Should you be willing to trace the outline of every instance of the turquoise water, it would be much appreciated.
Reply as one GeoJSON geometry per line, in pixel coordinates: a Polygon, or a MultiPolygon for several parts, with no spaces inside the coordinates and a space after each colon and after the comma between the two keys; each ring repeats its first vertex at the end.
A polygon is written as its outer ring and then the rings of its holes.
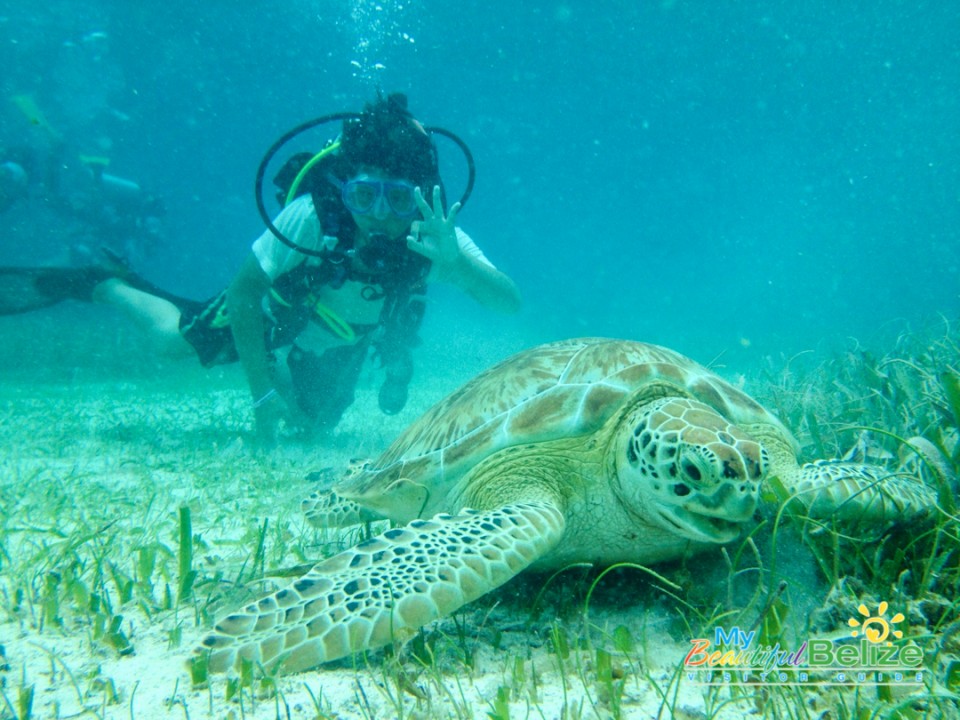
{"type": "MultiPolygon", "coordinates": [[[[573,2],[493,3],[292,1],[238,10],[235,3],[16,2],[0,13],[3,144],[26,137],[39,144],[49,140],[44,127],[28,126],[8,97],[30,95],[59,136],[78,152],[109,157],[110,170],[160,194],[167,205],[164,242],[144,254],[140,269],[165,287],[190,296],[210,296],[228,282],[261,229],[252,194],[254,172],[264,151],[282,131],[316,115],[360,108],[379,88],[408,92],[412,109],[424,122],[450,128],[471,144],[478,168],[477,190],[461,217],[462,226],[522,288],[527,304],[520,317],[503,320],[442,291],[425,331],[435,344],[453,324],[483,345],[493,329],[504,339],[497,357],[537,341],[587,334],[624,336],[667,344],[705,361],[719,355],[743,365],[855,337],[864,342],[958,315],[958,287],[960,68],[955,40],[960,29],[960,9],[949,3],[856,2],[833,8],[811,3],[573,2]]],[[[51,262],[62,256],[65,232],[45,216],[13,209],[5,219],[11,234],[0,250],[3,264],[51,262]]],[[[456,188],[463,175],[455,150],[441,145],[447,183],[456,188]]],[[[318,129],[315,145],[334,131],[318,129]]]]}

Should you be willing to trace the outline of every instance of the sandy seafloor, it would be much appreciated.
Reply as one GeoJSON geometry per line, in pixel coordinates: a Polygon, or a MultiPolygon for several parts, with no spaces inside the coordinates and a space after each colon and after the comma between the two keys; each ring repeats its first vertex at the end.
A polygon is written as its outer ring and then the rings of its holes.
{"type": "MultiPolygon", "coordinates": [[[[508,717],[494,705],[498,692],[509,700],[509,718],[652,717],[704,718],[759,716],[760,700],[723,705],[726,693],[712,696],[690,682],[674,683],[671,678],[690,646],[689,620],[639,573],[621,571],[596,587],[589,618],[602,637],[630,637],[623,653],[612,651],[614,680],[620,683],[616,702],[598,679],[595,648],[577,647],[589,577],[572,570],[550,585],[531,623],[530,607],[547,578],[520,579],[426,631],[439,659],[428,668],[406,653],[401,670],[382,651],[279,680],[276,693],[231,692],[228,679],[215,676],[205,687],[193,688],[184,663],[214,617],[261,593],[262,584],[236,585],[257,574],[257,545],[266,521],[261,562],[267,573],[306,562],[357,538],[355,533],[328,533],[309,527],[299,513],[300,500],[314,488],[307,472],[329,468],[334,473],[352,458],[375,455],[421,410],[464,379],[461,370],[423,361],[408,409],[398,417],[385,417],[376,409],[376,373],[363,375],[357,401],[334,434],[308,443],[288,442],[267,456],[250,451],[251,410],[238,368],[203,371],[190,362],[150,363],[123,379],[110,377],[126,352],[139,353],[136,337],[104,338],[88,363],[77,360],[82,339],[25,353],[19,370],[0,379],[0,488],[3,504],[0,544],[0,681],[3,691],[0,718],[11,718],[28,688],[33,691],[31,718],[188,718],[508,717]],[[180,507],[190,507],[197,577],[192,600],[170,607],[178,585],[178,516],[180,507]],[[118,627],[131,646],[122,655],[102,625],[119,616],[118,627]],[[555,627],[574,645],[562,660],[556,650],[555,627]],[[65,367],[73,358],[74,368],[59,374],[42,369],[43,362],[65,367]],[[408,688],[398,693],[398,677],[408,688]]],[[[659,569],[673,579],[694,576],[693,585],[725,582],[719,556],[659,569]]],[[[3,329],[21,344],[52,329],[54,320],[3,320],[3,329]]],[[[812,590],[818,584],[810,561],[796,560],[797,587],[812,590]]],[[[829,709],[807,698],[813,716],[829,709]]]]}

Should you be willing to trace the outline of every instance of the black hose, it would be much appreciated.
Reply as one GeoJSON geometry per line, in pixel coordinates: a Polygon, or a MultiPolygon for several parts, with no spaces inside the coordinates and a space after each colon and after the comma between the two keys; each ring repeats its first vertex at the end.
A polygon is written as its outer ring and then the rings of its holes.
{"type": "MultiPolygon", "coordinates": [[[[303,123],[293,128],[278,138],[266,152],[257,170],[255,182],[255,197],[258,211],[262,220],[273,235],[286,246],[305,255],[313,257],[323,257],[327,253],[302,247],[285,236],[274,224],[266,208],[263,193],[263,181],[268,165],[283,146],[297,135],[321,125],[331,122],[362,118],[362,114],[351,112],[342,112],[322,116],[303,123]]],[[[472,154],[466,143],[457,135],[441,127],[429,126],[423,129],[430,134],[438,134],[448,138],[456,144],[464,155],[468,169],[468,179],[466,187],[459,200],[462,209],[471,195],[475,182],[476,170],[472,154]]]]}

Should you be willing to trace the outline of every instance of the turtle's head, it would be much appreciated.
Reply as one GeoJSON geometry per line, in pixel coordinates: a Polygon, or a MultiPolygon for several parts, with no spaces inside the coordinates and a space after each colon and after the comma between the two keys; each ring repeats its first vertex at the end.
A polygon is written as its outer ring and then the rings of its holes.
{"type": "Polygon", "coordinates": [[[632,512],[690,539],[701,542],[726,543],[739,535],[740,525],[751,518],[757,504],[759,487],[767,471],[768,463],[765,451],[757,442],[706,404],[685,398],[662,398],[637,407],[621,424],[615,443],[615,465],[622,496],[632,512]]]}

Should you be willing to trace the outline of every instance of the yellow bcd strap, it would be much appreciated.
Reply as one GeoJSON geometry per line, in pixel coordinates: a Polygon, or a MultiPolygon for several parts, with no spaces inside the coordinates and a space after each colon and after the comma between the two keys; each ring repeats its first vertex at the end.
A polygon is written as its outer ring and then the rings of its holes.
{"type": "MultiPolygon", "coordinates": [[[[345,341],[352,344],[357,338],[356,333],[350,324],[328,306],[318,301],[312,293],[307,299],[306,304],[310,307],[317,318],[325,323],[333,334],[345,341]]],[[[293,307],[275,289],[271,288],[270,293],[274,300],[287,309],[293,307]]]]}
{"type": "Polygon", "coordinates": [[[357,337],[355,332],[351,325],[338,314],[322,303],[316,302],[313,306],[313,310],[317,317],[326,323],[329,328],[336,336],[349,343],[353,343],[357,337]]]}

